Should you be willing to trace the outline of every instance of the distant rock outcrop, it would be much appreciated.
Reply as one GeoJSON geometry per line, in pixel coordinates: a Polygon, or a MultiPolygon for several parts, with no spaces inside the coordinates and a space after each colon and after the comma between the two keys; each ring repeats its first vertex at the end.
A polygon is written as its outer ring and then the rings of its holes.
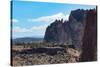
{"type": "Polygon", "coordinates": [[[68,35],[65,31],[64,26],[63,19],[61,20],[55,20],[51,25],[47,27],[44,39],[46,42],[52,42],[63,43],[67,41],[68,41],[68,35]]]}
{"type": "Polygon", "coordinates": [[[51,22],[50,26],[48,26],[45,33],[44,40],[46,42],[55,42],[63,44],[61,43],[67,43],[69,45],[73,45],[77,48],[81,48],[83,42],[82,38],[83,39],[84,32],[86,21],[87,23],[86,17],[87,19],[88,10],[79,9],[71,11],[69,18],[69,20],[67,21],[63,21],[63,19],[61,20],[55,20],[52,24],[51,22]]]}

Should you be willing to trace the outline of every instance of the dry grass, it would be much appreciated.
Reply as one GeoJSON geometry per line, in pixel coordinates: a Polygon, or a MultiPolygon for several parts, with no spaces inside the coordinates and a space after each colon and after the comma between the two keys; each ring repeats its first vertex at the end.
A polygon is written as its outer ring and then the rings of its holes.
{"type": "MultiPolygon", "coordinates": [[[[23,51],[23,50],[32,49],[32,47],[28,46],[27,47],[20,45],[21,46],[17,45],[14,45],[12,49],[12,55],[13,53],[12,57],[13,55],[12,60],[13,61],[11,61],[14,67],[15,66],[19,66],[30,65],[34,65],[47,64],[51,64],[64,63],[77,62],[80,56],[80,52],[72,48],[64,48],[64,51],[57,51],[57,55],[56,53],[53,55],[48,54],[50,53],[47,54],[46,52],[42,53],[33,53],[33,52],[29,54],[27,53],[21,53],[23,54],[19,53],[23,51]]],[[[52,49],[60,48],[62,47],[57,47],[59,46],[55,47],[49,47],[51,48],[47,47],[43,47],[47,49],[49,48],[50,49],[54,48],[52,49]]]]}

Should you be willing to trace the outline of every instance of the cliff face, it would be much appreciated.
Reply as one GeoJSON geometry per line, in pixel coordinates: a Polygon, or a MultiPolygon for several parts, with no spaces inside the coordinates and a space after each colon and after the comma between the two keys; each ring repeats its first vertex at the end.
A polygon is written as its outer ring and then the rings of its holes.
{"type": "Polygon", "coordinates": [[[62,43],[66,43],[70,45],[73,45],[77,48],[81,48],[83,41],[84,30],[85,28],[86,23],[88,20],[87,21],[88,10],[76,9],[78,10],[71,11],[69,18],[69,20],[67,21],[63,21],[63,19],[61,20],[55,20],[52,24],[51,22],[50,26],[48,26],[45,33],[44,40],[46,42],[53,42],[62,43]]]}
{"type": "Polygon", "coordinates": [[[65,32],[63,20],[57,20],[55,21],[51,24],[51,25],[47,27],[44,39],[46,42],[52,42],[63,43],[67,41],[68,41],[68,34],[65,32]]]}
{"type": "MultiPolygon", "coordinates": [[[[86,20],[86,12],[87,11],[83,10],[77,9],[79,10],[71,11],[70,17],[69,15],[69,21],[68,19],[69,23],[70,32],[69,30],[72,41],[72,44],[76,46],[74,47],[80,48],[82,44],[82,39],[84,31],[85,24],[86,20]]],[[[67,31],[67,28],[65,28],[66,29],[67,31]]],[[[66,23],[65,26],[66,27],[66,23]]]]}
{"type": "Polygon", "coordinates": [[[88,12],[87,10],[86,24],[84,32],[84,35],[82,41],[83,42],[82,49],[83,50],[82,55],[81,61],[96,61],[97,59],[97,14],[96,10],[89,10],[88,12]]]}

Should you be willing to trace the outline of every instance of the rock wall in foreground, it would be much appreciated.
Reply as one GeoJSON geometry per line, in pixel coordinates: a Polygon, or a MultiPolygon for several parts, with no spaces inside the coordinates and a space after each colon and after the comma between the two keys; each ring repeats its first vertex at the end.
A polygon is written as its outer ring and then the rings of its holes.
{"type": "Polygon", "coordinates": [[[95,10],[89,10],[87,13],[86,22],[85,31],[84,29],[84,34],[82,42],[83,42],[82,47],[83,53],[82,51],[81,61],[96,61],[97,59],[97,11],[95,10]]]}

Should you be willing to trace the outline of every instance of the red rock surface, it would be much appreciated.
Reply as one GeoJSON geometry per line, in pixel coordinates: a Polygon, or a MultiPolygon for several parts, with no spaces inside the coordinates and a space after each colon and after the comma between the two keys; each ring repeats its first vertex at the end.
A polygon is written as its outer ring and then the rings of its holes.
{"type": "Polygon", "coordinates": [[[83,49],[81,61],[96,61],[97,59],[97,10],[91,10],[87,11],[86,25],[84,32],[83,40],[82,51],[83,49]]]}

